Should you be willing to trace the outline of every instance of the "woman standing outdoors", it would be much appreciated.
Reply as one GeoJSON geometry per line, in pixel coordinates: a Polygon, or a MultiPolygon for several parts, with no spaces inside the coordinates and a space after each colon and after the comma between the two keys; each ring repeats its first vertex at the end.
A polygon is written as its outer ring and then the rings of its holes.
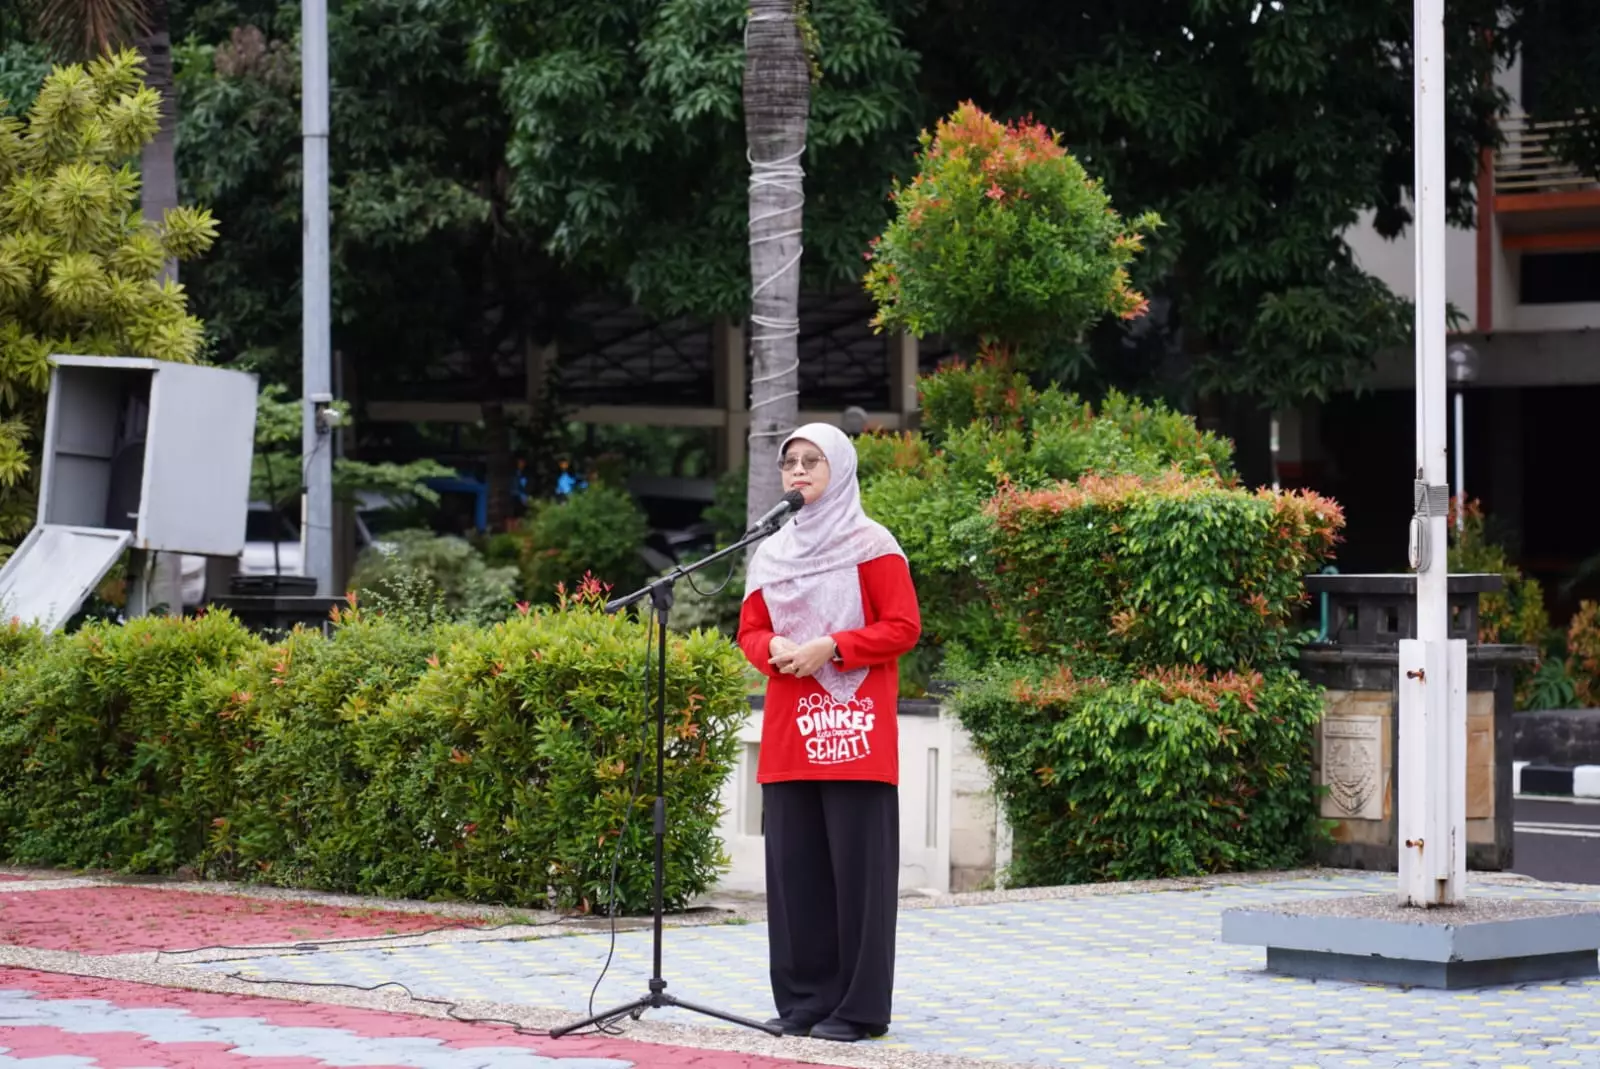
{"type": "Polygon", "coordinates": [[[748,659],[768,677],[758,778],[763,787],[771,979],[779,1024],[786,1034],[849,1042],[884,1034],[891,1018],[899,860],[897,696],[899,658],[913,649],[920,636],[920,614],[905,555],[891,533],[862,512],[854,447],[845,433],[827,424],[808,424],[793,432],[780,451],[783,487],[801,492],[806,504],[787,525],[757,548],[750,565],[737,638],[748,659]]]}

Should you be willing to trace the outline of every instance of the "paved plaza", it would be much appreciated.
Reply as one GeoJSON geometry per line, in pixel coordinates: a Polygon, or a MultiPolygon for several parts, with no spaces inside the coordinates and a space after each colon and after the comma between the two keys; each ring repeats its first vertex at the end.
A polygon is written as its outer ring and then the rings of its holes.
{"type": "MultiPolygon", "coordinates": [[[[477,907],[351,899],[259,888],[173,883],[133,887],[113,879],[31,877],[0,884],[0,1069],[320,1069],[334,1066],[403,1069],[788,1069],[820,1063],[871,1069],[974,1069],[989,1064],[1089,1067],[1435,1067],[1439,1069],[1600,1067],[1600,980],[1451,992],[1286,979],[1263,972],[1263,950],[1217,942],[1223,910],[1296,898],[1394,893],[1392,874],[1308,872],[904,900],[899,929],[896,1021],[882,1040],[851,1046],[769,1037],[675,1010],[620,1023],[620,1034],[550,1040],[540,1030],[581,1017],[612,943],[603,921],[568,922],[477,907]]],[[[674,918],[666,936],[666,972],[673,994],[756,1019],[769,1015],[765,930],[758,909],[674,918]]],[[[631,919],[617,935],[611,966],[593,1001],[602,1009],[645,993],[651,955],[651,932],[631,919]]],[[[1472,877],[1474,895],[1600,901],[1600,888],[1545,884],[1517,877],[1472,877]]]]}
{"type": "MultiPolygon", "coordinates": [[[[1439,1067],[1600,1066],[1600,980],[1462,992],[1414,990],[1279,978],[1262,972],[1263,950],[1218,943],[1220,912],[1300,896],[1393,893],[1392,875],[1339,874],[1189,889],[907,909],[901,913],[895,1023],[878,1048],[951,1055],[970,1060],[1120,1069],[1127,1066],[1435,1066],[1439,1067]]],[[[193,966],[248,978],[362,985],[399,981],[420,997],[519,1003],[581,1014],[609,947],[609,935],[598,933],[482,942],[281,954],[193,966]]],[[[668,930],[665,972],[675,994],[755,1018],[770,1014],[765,973],[766,930],[759,922],[668,930]]],[[[619,933],[614,960],[595,1000],[599,1008],[643,993],[652,951],[648,930],[619,933]]],[[[1594,891],[1495,881],[1495,896],[1597,899],[1594,891]]],[[[700,1028],[721,1026],[698,1016],[670,1010],[650,1017],[700,1028]]]]}

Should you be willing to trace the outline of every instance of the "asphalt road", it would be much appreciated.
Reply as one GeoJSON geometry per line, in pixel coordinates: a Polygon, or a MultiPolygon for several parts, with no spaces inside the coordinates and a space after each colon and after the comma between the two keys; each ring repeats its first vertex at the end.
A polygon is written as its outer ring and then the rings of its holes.
{"type": "Polygon", "coordinates": [[[1600,884],[1600,804],[1579,802],[1518,799],[1514,804],[1515,837],[1514,844],[1514,868],[1517,873],[1548,881],[1600,884]]]}

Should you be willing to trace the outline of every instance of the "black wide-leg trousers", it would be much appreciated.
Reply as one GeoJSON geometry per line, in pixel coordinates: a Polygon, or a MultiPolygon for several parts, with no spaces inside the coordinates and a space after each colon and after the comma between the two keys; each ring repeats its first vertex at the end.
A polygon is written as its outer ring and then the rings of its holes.
{"type": "Polygon", "coordinates": [[[766,869],[771,977],[776,1009],[782,1018],[812,1024],[831,1016],[870,1028],[886,1028],[891,1020],[899,862],[898,787],[889,783],[857,781],[795,781],[764,784],[766,869]]]}

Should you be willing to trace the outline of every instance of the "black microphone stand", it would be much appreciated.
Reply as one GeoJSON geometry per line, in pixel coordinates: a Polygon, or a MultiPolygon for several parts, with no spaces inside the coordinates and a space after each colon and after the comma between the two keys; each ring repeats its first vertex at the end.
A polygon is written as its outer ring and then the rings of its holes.
{"type": "Polygon", "coordinates": [[[550,1029],[549,1035],[556,1039],[580,1029],[611,1022],[627,1015],[639,1020],[646,1009],[680,1008],[780,1037],[782,1029],[686,1001],[667,993],[663,969],[664,893],[666,806],[664,774],[667,648],[667,625],[674,598],[674,586],[679,579],[740,551],[778,531],[784,517],[779,518],[750,530],[741,540],[701,560],[678,567],[636,591],[607,603],[604,610],[611,614],[649,597],[657,620],[655,720],[656,730],[654,829],[653,971],[646,995],[574,1023],[550,1029]]]}

